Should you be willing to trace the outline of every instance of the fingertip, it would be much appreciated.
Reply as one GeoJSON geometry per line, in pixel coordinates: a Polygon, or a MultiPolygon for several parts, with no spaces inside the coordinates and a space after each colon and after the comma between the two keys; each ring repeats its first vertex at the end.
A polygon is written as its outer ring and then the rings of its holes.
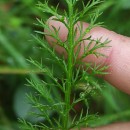
{"type": "MultiPolygon", "coordinates": [[[[55,16],[53,16],[49,18],[46,23],[47,23],[47,24],[51,31],[50,32],[46,29],[43,31],[49,34],[51,33],[55,33],[53,26],[54,27],[57,29],[59,38],[64,42],[67,38],[68,31],[64,24],[58,21],[56,21],[55,16]]],[[[55,38],[53,36],[49,36],[47,35],[45,36],[47,40],[51,47],[54,47],[56,51],[60,54],[62,54],[66,55],[65,49],[62,47],[55,44],[57,42],[55,38]]]]}

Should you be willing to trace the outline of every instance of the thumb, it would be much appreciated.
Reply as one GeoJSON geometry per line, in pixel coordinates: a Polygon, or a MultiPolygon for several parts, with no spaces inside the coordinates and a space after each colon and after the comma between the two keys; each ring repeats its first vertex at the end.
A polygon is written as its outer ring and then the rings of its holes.
{"type": "MultiPolygon", "coordinates": [[[[90,55],[84,58],[83,61],[88,63],[89,62],[95,63],[98,64],[102,64],[102,62],[105,66],[105,64],[110,65],[109,69],[107,70],[110,74],[104,76],[104,79],[119,89],[129,94],[130,94],[130,38],[118,34],[114,32],[101,27],[96,27],[92,29],[89,34],[86,35],[87,38],[90,34],[94,40],[95,39],[99,38],[98,39],[102,37],[102,40],[106,40],[107,39],[111,40],[111,42],[107,44],[112,47],[106,48],[98,49],[99,52],[107,56],[108,57],[100,57],[98,58],[93,55],[90,55]]],[[[68,31],[64,25],[61,22],[53,20],[52,21],[52,18],[48,20],[48,23],[50,27],[53,26],[58,29],[60,26],[59,34],[59,36],[63,42],[64,41],[68,38],[67,37],[68,31]]],[[[46,36],[47,39],[50,45],[51,44],[52,46],[52,42],[55,40],[52,37],[48,36],[46,36]]],[[[57,46],[56,49],[58,53],[65,53],[63,48],[57,46]]],[[[88,26],[88,24],[83,22],[83,29],[86,29],[88,26]]],[[[81,49],[82,52],[84,50],[84,46],[82,46],[81,49]]],[[[83,41],[86,43],[84,43],[87,47],[87,41],[83,41]]],[[[53,29],[52,27],[52,31],[54,31],[53,29]]]]}

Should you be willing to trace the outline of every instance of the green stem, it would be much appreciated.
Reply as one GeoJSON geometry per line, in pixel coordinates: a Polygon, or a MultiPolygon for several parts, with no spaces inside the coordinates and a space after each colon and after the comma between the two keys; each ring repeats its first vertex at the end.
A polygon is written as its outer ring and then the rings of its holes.
{"type": "Polygon", "coordinates": [[[69,34],[68,39],[68,51],[69,49],[68,54],[68,65],[67,80],[66,88],[65,97],[65,105],[66,103],[65,110],[64,125],[64,130],[68,130],[68,123],[69,119],[70,105],[71,105],[70,103],[71,91],[72,85],[72,81],[73,65],[73,55],[74,51],[73,46],[74,39],[73,35],[74,31],[73,18],[72,19],[73,11],[73,5],[69,5],[69,32],[68,36],[69,34]]]}
{"type": "MultiPolygon", "coordinates": [[[[17,52],[17,48],[16,50],[13,46],[8,40],[2,33],[0,29],[0,45],[2,45],[5,49],[12,57],[13,58],[14,58],[17,63],[21,68],[26,69],[24,68],[28,69],[28,67],[25,59],[22,55],[21,52],[20,54],[18,50],[17,52]]],[[[40,81],[36,74],[29,74],[30,77],[34,80],[38,82],[40,82],[40,81]]]]}
{"type": "Polygon", "coordinates": [[[9,53],[15,60],[20,67],[25,68],[27,65],[25,59],[23,57],[19,52],[20,51],[18,51],[14,48],[12,44],[10,44],[8,40],[6,38],[2,33],[0,30],[0,45],[2,45],[5,49],[5,51],[6,49],[8,53],[9,51],[9,53]]]}

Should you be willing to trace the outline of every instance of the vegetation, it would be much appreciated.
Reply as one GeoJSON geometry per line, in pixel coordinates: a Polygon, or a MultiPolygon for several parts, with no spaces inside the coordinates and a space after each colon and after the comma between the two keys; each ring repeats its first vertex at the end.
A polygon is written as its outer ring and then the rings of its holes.
{"type": "Polygon", "coordinates": [[[89,4],[85,1],[84,6],[80,5],[77,7],[76,3],[79,1],[68,0],[60,1],[59,8],[58,10],[56,4],[57,6],[58,1],[51,1],[37,4],[41,11],[38,10],[34,5],[38,3],[31,0],[27,2],[23,0],[20,2],[1,1],[0,14],[1,19],[0,24],[0,42],[1,46],[0,50],[1,54],[0,59],[0,71],[1,75],[0,93],[0,101],[1,105],[0,110],[0,129],[7,130],[12,130],[21,127],[24,129],[61,129],[65,130],[73,128],[78,128],[88,126],[93,127],[108,124],[112,122],[130,120],[129,101],[130,97],[112,87],[106,82],[94,77],[97,73],[104,74],[103,69],[97,70],[99,66],[95,65],[94,68],[89,64],[82,64],[82,58],[91,54],[98,56],[102,56],[102,54],[98,54],[94,51],[98,48],[107,47],[108,39],[101,44],[100,39],[95,40],[90,37],[83,39],[84,35],[90,31],[95,26],[99,26],[99,21],[103,21],[108,28],[122,34],[129,35],[129,20],[127,15],[129,15],[130,7],[126,1],[119,0],[118,2],[114,2],[111,0],[106,1],[102,3],[98,0],[90,2],[89,4]],[[64,24],[68,30],[68,37],[65,42],[61,41],[58,36],[59,30],[53,27],[54,32],[50,31],[50,27],[44,22],[51,16],[55,16],[54,20],[58,20],[64,24]],[[61,46],[65,49],[65,53],[69,56],[66,60],[64,56],[60,57],[55,53],[55,48],[51,49],[43,37],[43,35],[48,35],[59,41],[53,44],[61,46]],[[83,57],[78,58],[80,47],[84,40],[88,40],[90,44],[94,41],[94,45],[92,49],[85,48],[85,51],[83,57]],[[82,22],[75,29],[74,26],[78,21],[85,21],[91,23],[84,33],[82,31],[82,22]],[[28,97],[31,101],[32,105],[29,104],[25,98],[25,93],[28,93],[28,97]],[[77,29],[81,32],[77,40],[75,38],[77,29]],[[38,35],[34,34],[33,39],[29,34],[33,34],[33,30],[37,30],[38,35]],[[29,84],[32,88],[23,86],[27,83],[26,78],[27,77],[29,84]],[[87,73],[86,69],[91,69],[91,74],[87,73]],[[21,124],[17,123],[17,118],[20,118],[21,124]],[[26,59],[29,59],[31,57],[29,61],[34,65],[30,65],[26,59]],[[47,29],[47,33],[43,32],[43,28],[47,29]],[[104,12],[98,19],[98,17],[103,10],[104,12]],[[34,21],[39,26],[34,26],[34,21]],[[77,107],[82,104],[82,109],[77,107]],[[39,18],[37,23],[35,17],[39,18]],[[108,15],[109,10],[113,10],[108,15]],[[65,9],[69,9],[65,13],[65,9]],[[34,113],[27,114],[32,111],[34,113]],[[49,5],[54,5],[53,8],[49,5]],[[21,120],[22,117],[26,120],[21,120]],[[87,14],[89,17],[85,18],[87,14]],[[78,49],[74,50],[76,46],[78,49]],[[100,119],[98,118],[100,114],[100,119]]]}

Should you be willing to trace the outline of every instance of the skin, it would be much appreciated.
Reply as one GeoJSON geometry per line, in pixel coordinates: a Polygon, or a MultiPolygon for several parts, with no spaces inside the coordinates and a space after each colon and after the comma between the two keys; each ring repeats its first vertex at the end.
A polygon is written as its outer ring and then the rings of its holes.
{"type": "Polygon", "coordinates": [[[108,126],[104,126],[99,128],[87,128],[89,129],[84,128],[81,130],[130,130],[130,123],[114,123],[116,124],[112,124],[108,126]]]}
{"type": "MultiPolygon", "coordinates": [[[[121,90],[127,93],[128,94],[130,94],[130,38],[125,36],[123,36],[114,32],[101,27],[96,27],[92,29],[89,34],[88,34],[84,37],[87,37],[91,35],[93,39],[98,39],[102,37],[102,42],[107,39],[109,39],[112,41],[107,44],[111,46],[112,47],[99,49],[97,51],[106,55],[108,57],[102,57],[96,58],[95,56],[91,55],[83,59],[83,61],[88,63],[89,62],[105,65],[110,65],[109,69],[107,70],[110,74],[104,76],[103,78],[111,84],[121,90]]],[[[68,32],[66,28],[61,22],[55,21],[51,18],[47,21],[47,22],[52,30],[53,31],[52,25],[56,28],[58,29],[60,27],[59,36],[63,42],[64,41],[65,41],[67,37],[67,34],[68,32]]],[[[113,124],[108,126],[92,129],[87,129],[85,128],[81,130],[110,130],[108,129],[115,130],[126,130],[130,129],[130,123],[120,123],[116,124],[113,124]]],[[[56,46],[56,49],[59,54],[62,54],[66,55],[64,49],[58,46],[56,46]]],[[[55,41],[54,39],[48,36],[46,38],[51,46],[55,46],[51,43],[55,41]]],[[[88,23],[84,23],[83,21],[83,29],[87,28],[89,25],[88,23]]],[[[84,46],[81,47],[80,55],[82,55],[82,53],[84,46]]],[[[84,45],[86,45],[89,43],[86,41],[85,40],[84,45]]],[[[45,32],[47,32],[46,29],[45,32]]],[[[75,27],[77,26],[76,24],[75,27]]],[[[77,36],[78,38],[78,33],[77,36]]]]}

